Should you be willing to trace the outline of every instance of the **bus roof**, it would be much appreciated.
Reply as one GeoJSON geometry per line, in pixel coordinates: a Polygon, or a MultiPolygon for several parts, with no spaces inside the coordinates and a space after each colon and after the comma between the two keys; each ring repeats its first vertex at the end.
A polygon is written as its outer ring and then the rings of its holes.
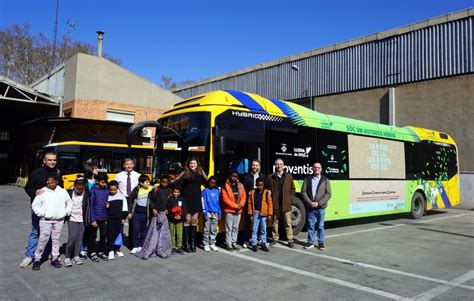
{"type": "MultiPolygon", "coordinates": [[[[93,142],[73,141],[63,141],[61,142],[57,142],[48,144],[43,147],[53,147],[69,145],[75,145],[94,146],[112,147],[121,148],[128,148],[128,145],[124,144],[109,143],[93,142]]],[[[153,145],[131,145],[131,148],[146,149],[153,149],[153,145]]]]}
{"type": "Polygon", "coordinates": [[[441,143],[456,145],[454,141],[450,135],[438,131],[409,126],[403,127],[398,127],[321,113],[294,103],[275,99],[265,98],[256,94],[232,90],[219,90],[199,95],[185,100],[176,104],[169,110],[165,112],[162,116],[168,116],[183,110],[190,111],[213,111],[212,107],[228,107],[236,110],[245,111],[257,114],[269,115],[289,118],[294,125],[299,126],[306,126],[370,136],[417,142],[415,141],[428,140],[441,143]]]}

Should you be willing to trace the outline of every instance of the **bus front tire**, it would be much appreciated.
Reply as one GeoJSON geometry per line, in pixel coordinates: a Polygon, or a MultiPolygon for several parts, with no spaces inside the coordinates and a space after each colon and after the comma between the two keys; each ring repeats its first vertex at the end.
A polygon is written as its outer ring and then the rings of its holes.
{"type": "Polygon", "coordinates": [[[411,207],[411,211],[409,215],[411,219],[420,219],[424,215],[426,206],[426,202],[424,196],[419,192],[415,192],[412,198],[411,207]]]}
{"type": "Polygon", "coordinates": [[[300,233],[304,226],[306,221],[306,209],[302,200],[298,197],[296,197],[293,202],[292,205],[292,225],[293,235],[296,235],[300,233]]]}

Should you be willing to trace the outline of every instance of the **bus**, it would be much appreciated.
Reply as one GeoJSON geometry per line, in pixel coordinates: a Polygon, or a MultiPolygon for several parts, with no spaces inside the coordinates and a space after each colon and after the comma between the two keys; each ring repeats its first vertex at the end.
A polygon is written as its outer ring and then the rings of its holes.
{"type": "Polygon", "coordinates": [[[92,142],[72,141],[65,141],[61,142],[46,144],[36,157],[42,158],[44,153],[53,152],[57,154],[57,166],[61,172],[65,190],[70,188],[73,184],[78,174],[83,174],[83,166],[86,161],[97,165],[99,172],[104,172],[108,174],[110,180],[114,178],[116,174],[122,171],[123,161],[126,157],[134,160],[135,164],[135,170],[142,174],[147,174],[151,176],[153,161],[153,146],[143,145],[131,145],[131,147],[125,144],[92,142]]]}
{"type": "Polygon", "coordinates": [[[214,175],[223,183],[233,162],[244,159],[259,159],[262,163],[262,171],[268,175],[273,172],[273,163],[278,157],[284,160],[287,171],[293,175],[297,193],[292,205],[292,222],[294,233],[299,233],[305,224],[307,210],[300,194],[303,178],[312,173],[313,162],[320,162],[323,167],[323,173],[331,180],[332,196],[326,211],[326,221],[405,213],[414,218],[420,218],[428,210],[451,207],[460,203],[458,157],[456,144],[452,137],[446,133],[411,126],[398,127],[320,113],[290,102],[266,98],[255,94],[230,90],[222,90],[203,94],[177,103],[154,122],[137,123],[129,129],[129,136],[135,135],[144,126],[156,126],[156,153],[155,174],[167,174],[173,176],[179,173],[188,157],[198,157],[208,175],[214,175]]]}

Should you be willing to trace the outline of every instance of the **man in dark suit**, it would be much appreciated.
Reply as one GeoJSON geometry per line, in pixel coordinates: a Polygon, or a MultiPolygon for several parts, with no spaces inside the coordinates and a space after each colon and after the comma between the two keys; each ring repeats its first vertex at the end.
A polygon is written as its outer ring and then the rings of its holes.
{"type": "Polygon", "coordinates": [[[317,225],[317,231],[318,249],[324,250],[324,231],[325,209],[329,200],[331,197],[331,192],[330,181],[325,176],[321,174],[322,168],[321,163],[315,163],[313,166],[313,174],[305,178],[301,191],[303,199],[310,209],[308,212],[308,239],[307,244],[303,247],[306,249],[312,248],[315,244],[315,225],[317,225]]]}

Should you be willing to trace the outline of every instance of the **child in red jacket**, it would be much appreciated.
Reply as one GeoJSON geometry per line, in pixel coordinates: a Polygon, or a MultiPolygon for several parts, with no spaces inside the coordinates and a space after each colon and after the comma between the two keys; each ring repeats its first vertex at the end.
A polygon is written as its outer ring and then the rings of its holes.
{"type": "Polygon", "coordinates": [[[237,246],[237,238],[242,210],[246,201],[246,193],[243,185],[238,180],[238,174],[235,172],[231,172],[229,178],[223,188],[221,193],[223,205],[223,210],[225,214],[225,226],[226,248],[228,251],[239,250],[237,246]]]}

